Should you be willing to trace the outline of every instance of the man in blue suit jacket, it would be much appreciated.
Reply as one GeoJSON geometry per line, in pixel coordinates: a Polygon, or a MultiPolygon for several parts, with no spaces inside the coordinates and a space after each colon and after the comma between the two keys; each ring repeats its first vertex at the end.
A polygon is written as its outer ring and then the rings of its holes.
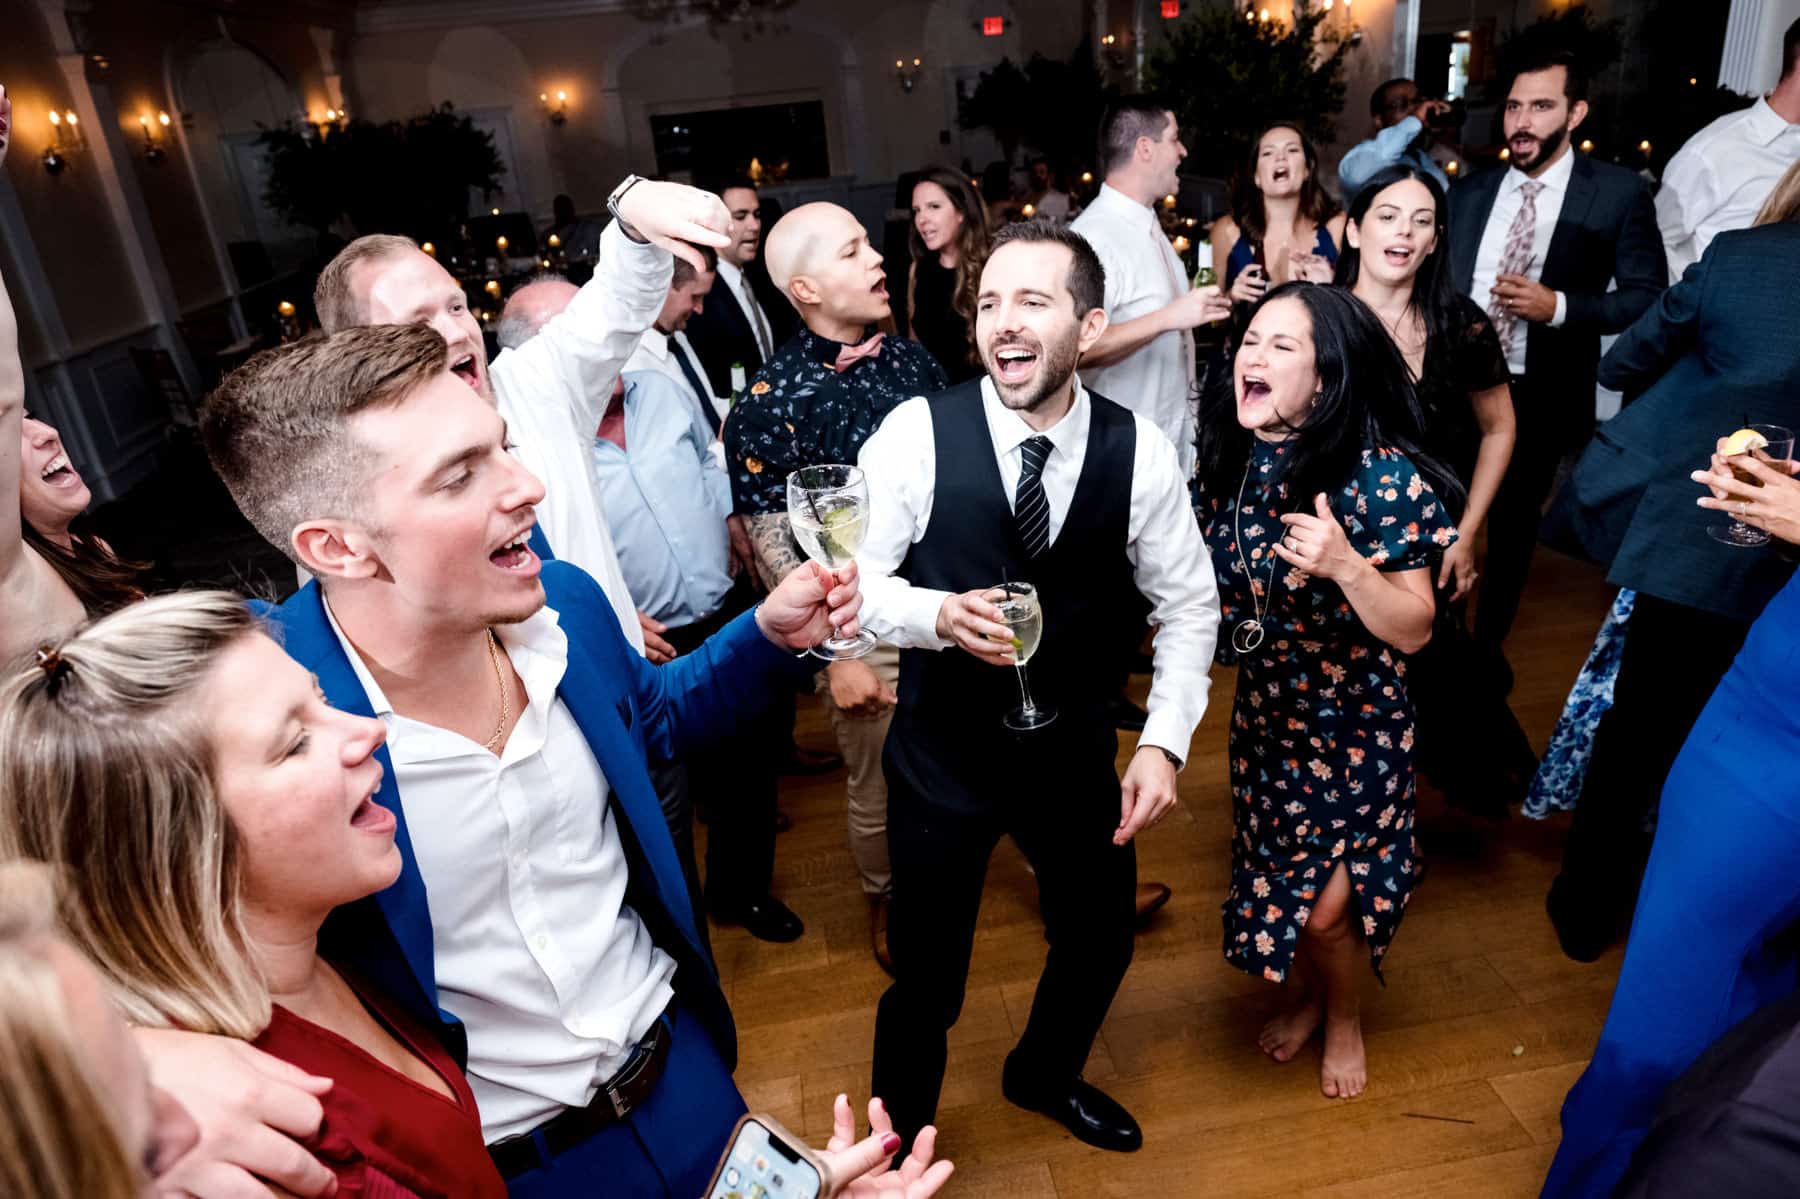
{"type": "Polygon", "coordinates": [[[391,889],[336,912],[321,935],[321,951],[376,982],[438,1032],[467,1070],[493,1154],[514,1196],[697,1195],[744,1104],[729,1078],[737,1047],[730,1012],[694,925],[682,874],[644,763],[730,732],[737,711],[794,684],[808,669],[792,653],[855,621],[857,587],[808,564],[692,654],[655,669],[629,648],[599,586],[574,566],[540,562],[526,544],[543,488],[509,453],[500,415],[448,367],[444,340],[424,326],[351,329],[261,354],[209,398],[201,422],[209,455],[248,518],[316,578],[273,613],[291,656],[314,671],[333,704],[384,720],[389,743],[377,753],[395,788],[402,875],[391,889]]]}

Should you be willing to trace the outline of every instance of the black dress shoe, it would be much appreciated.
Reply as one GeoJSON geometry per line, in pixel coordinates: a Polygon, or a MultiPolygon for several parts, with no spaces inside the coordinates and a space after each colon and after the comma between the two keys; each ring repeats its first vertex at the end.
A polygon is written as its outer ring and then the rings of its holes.
{"type": "Polygon", "coordinates": [[[722,925],[740,925],[753,936],[761,940],[777,943],[788,943],[798,939],[804,934],[804,926],[796,914],[771,895],[746,905],[708,904],[713,920],[722,925]]]}
{"type": "Polygon", "coordinates": [[[1148,713],[1122,693],[1113,698],[1109,703],[1109,708],[1115,729],[1141,732],[1144,728],[1148,713]]]}
{"type": "Polygon", "coordinates": [[[1111,1098],[1078,1077],[1064,1087],[1049,1089],[1030,1087],[1017,1077],[1009,1055],[1003,1074],[1003,1094],[1008,1101],[1020,1107],[1046,1115],[1065,1126],[1078,1140],[1101,1149],[1118,1152],[1136,1152],[1142,1145],[1142,1132],[1133,1117],[1111,1098]]]}

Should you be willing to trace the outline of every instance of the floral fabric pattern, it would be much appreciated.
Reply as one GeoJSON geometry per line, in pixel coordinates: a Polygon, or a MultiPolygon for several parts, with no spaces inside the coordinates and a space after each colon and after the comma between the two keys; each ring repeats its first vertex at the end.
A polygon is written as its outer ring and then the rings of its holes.
{"type": "Polygon", "coordinates": [[[1575,808],[1580,797],[1597,730],[1612,701],[1623,648],[1626,627],[1635,602],[1635,591],[1624,588],[1616,597],[1568,697],[1552,733],[1522,810],[1526,818],[1541,819],[1575,808]]]}
{"type": "Polygon", "coordinates": [[[722,433],[735,513],[750,515],[785,514],[787,475],[806,466],[856,463],[860,448],[890,411],[909,398],[939,392],[948,386],[945,374],[930,352],[918,343],[891,336],[884,338],[876,354],[860,359],[840,374],[834,365],[844,345],[803,328],[765,363],[729,414],[722,433]]]}
{"type": "MultiPolygon", "coordinates": [[[[1310,497],[1291,497],[1279,478],[1283,447],[1256,440],[1243,489],[1241,521],[1237,495],[1201,495],[1200,516],[1219,582],[1224,634],[1256,615],[1256,599],[1267,594],[1263,643],[1240,656],[1229,744],[1234,821],[1232,878],[1223,908],[1225,958],[1240,969],[1275,982],[1284,981],[1314,903],[1340,861],[1345,863],[1359,920],[1377,976],[1422,865],[1414,841],[1413,716],[1404,681],[1404,657],[1366,631],[1337,584],[1299,572],[1271,552],[1283,534],[1282,512],[1311,512],[1310,497]]],[[[1422,568],[1457,538],[1454,524],[1415,466],[1398,451],[1365,449],[1360,470],[1330,501],[1354,549],[1386,573],[1422,568]]]]}

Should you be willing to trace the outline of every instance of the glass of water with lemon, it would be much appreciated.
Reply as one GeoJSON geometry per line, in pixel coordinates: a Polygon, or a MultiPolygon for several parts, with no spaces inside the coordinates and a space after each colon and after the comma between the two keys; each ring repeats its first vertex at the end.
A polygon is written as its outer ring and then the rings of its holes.
{"type": "MultiPolygon", "coordinates": [[[[849,566],[860,549],[867,532],[869,497],[866,479],[859,467],[844,465],[818,465],[791,472],[787,481],[788,512],[792,533],[807,557],[835,573],[849,566]]],[[[876,639],[864,629],[853,637],[832,636],[809,652],[826,660],[861,658],[876,647],[876,639]]]]}
{"type": "MultiPolygon", "coordinates": [[[[1795,431],[1781,426],[1761,424],[1748,424],[1728,436],[1719,451],[1722,458],[1750,456],[1773,465],[1784,463],[1792,456],[1795,443],[1795,431]]],[[[1742,547],[1766,546],[1771,539],[1768,533],[1750,526],[1739,519],[1733,519],[1730,525],[1711,525],[1707,531],[1712,538],[1725,544],[1742,547]]],[[[1748,470],[1728,462],[1733,475],[1741,482],[1751,486],[1762,487],[1762,481],[1748,470]]]]}
{"type": "Polygon", "coordinates": [[[1025,666],[1040,644],[1043,631],[1043,613],[1038,594],[1030,583],[1007,582],[999,585],[989,595],[1009,629],[1022,699],[1022,705],[1008,712],[1003,721],[1004,726],[1015,731],[1027,731],[1043,727],[1053,722],[1057,714],[1055,710],[1035,703],[1029,687],[1025,666]]]}

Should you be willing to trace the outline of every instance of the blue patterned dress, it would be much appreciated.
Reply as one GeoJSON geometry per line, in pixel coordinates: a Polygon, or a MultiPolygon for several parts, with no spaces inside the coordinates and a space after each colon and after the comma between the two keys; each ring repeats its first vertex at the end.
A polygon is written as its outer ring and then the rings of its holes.
{"type": "MultiPolygon", "coordinates": [[[[1241,561],[1236,531],[1237,495],[1202,495],[1201,517],[1221,591],[1222,639],[1256,612],[1252,592],[1273,591],[1264,617],[1265,639],[1255,650],[1241,654],[1229,743],[1234,818],[1233,871],[1223,911],[1225,957],[1234,966],[1273,981],[1284,981],[1313,903],[1340,861],[1345,863],[1376,975],[1422,865],[1414,841],[1413,714],[1404,683],[1404,657],[1366,631],[1336,583],[1306,575],[1273,555],[1271,546],[1283,536],[1282,512],[1313,512],[1311,497],[1288,497],[1286,484],[1274,481],[1285,448],[1256,439],[1243,492],[1241,561]]],[[[1354,548],[1386,573],[1428,567],[1436,551],[1454,543],[1457,531],[1434,493],[1404,454],[1366,449],[1360,470],[1330,501],[1354,548]]]]}

